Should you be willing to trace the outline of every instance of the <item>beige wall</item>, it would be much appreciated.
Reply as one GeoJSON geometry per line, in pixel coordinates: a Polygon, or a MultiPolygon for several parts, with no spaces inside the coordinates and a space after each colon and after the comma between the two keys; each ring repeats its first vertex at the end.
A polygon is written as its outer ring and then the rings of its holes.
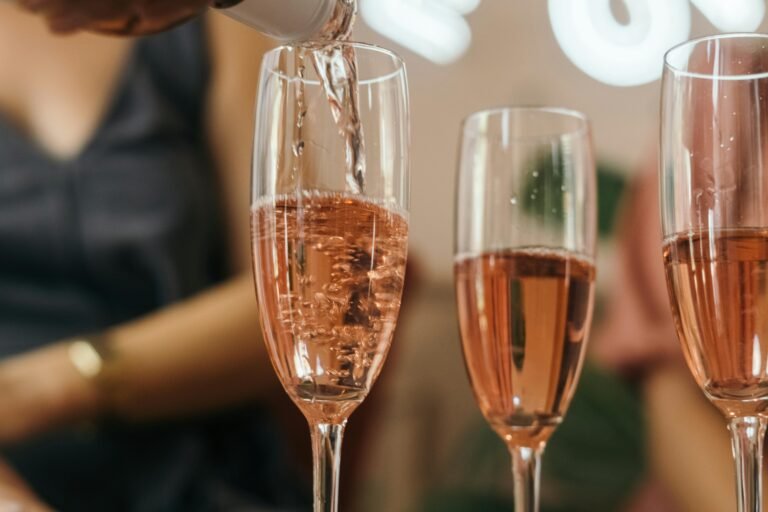
{"type": "MultiPolygon", "coordinates": [[[[658,83],[629,88],[617,88],[598,83],[573,66],[558,47],[550,28],[545,0],[483,0],[477,10],[469,16],[474,38],[470,52],[456,63],[445,67],[435,65],[379,36],[363,26],[356,33],[357,39],[392,47],[405,58],[409,70],[412,102],[412,248],[431,280],[450,280],[452,255],[453,189],[459,125],[462,118],[474,110],[505,104],[540,104],[566,106],[584,111],[592,118],[598,155],[631,171],[653,156],[657,137],[658,99],[658,83]]],[[[693,32],[698,35],[716,31],[696,13],[693,32]]]]}

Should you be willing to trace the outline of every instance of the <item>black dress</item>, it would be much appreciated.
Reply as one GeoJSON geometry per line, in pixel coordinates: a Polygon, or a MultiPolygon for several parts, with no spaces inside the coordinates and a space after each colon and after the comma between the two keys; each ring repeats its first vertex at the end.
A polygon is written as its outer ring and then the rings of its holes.
{"type": "MultiPolygon", "coordinates": [[[[138,317],[203,290],[225,277],[222,226],[217,198],[215,174],[203,135],[203,109],[209,74],[203,23],[196,20],[167,33],[138,40],[132,50],[109,107],[95,134],[78,156],[63,162],[54,160],[5,120],[0,119],[0,357],[18,354],[70,336],[97,331],[138,317]]],[[[135,427],[109,423],[63,431],[8,448],[4,454],[44,499],[61,512],[140,512],[226,510],[273,510],[261,506],[293,506],[302,502],[300,487],[285,468],[268,424],[254,409],[191,422],[135,427]]]]}

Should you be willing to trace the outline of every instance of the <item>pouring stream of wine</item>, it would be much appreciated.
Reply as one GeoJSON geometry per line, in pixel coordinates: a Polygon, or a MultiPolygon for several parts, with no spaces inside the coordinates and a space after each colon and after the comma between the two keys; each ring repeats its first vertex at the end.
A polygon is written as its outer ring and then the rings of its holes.
{"type": "MultiPolygon", "coordinates": [[[[355,194],[363,194],[365,186],[365,149],[364,136],[359,110],[357,64],[356,52],[353,47],[337,43],[348,40],[357,11],[356,0],[339,0],[334,15],[324,32],[334,35],[334,39],[324,43],[312,43],[298,47],[297,55],[299,76],[303,80],[306,70],[305,63],[307,55],[311,55],[314,69],[326,95],[332,116],[345,145],[346,180],[349,191],[355,194]]],[[[295,125],[293,151],[296,158],[294,173],[301,172],[304,146],[303,129],[305,117],[307,113],[304,98],[304,83],[301,79],[296,90],[297,116],[295,125]]]]}

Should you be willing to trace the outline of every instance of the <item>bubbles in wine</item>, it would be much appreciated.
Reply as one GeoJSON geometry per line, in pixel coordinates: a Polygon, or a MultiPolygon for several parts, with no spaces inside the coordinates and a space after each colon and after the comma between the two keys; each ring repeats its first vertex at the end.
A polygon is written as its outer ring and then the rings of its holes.
{"type": "Polygon", "coordinates": [[[266,200],[254,207],[253,218],[255,264],[263,282],[257,284],[265,334],[275,366],[288,392],[307,414],[316,414],[319,409],[313,405],[326,406],[322,414],[338,410],[328,406],[328,402],[359,401],[363,399],[378,374],[391,341],[399,309],[404,276],[407,245],[407,222],[404,216],[386,207],[357,199],[349,195],[314,192],[266,200]]]}

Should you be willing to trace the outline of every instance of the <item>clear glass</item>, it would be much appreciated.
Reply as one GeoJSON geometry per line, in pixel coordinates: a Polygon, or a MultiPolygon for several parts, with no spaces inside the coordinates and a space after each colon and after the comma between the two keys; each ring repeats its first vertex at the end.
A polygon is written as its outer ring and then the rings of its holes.
{"type": "Polygon", "coordinates": [[[595,169],[589,123],[582,114],[564,109],[532,108],[504,108],[472,114],[463,125],[456,200],[455,279],[464,359],[475,397],[485,418],[507,445],[512,457],[517,512],[538,511],[540,459],[546,443],[565,414],[580,374],[592,316],[595,271],[596,217],[595,169]]]}
{"type": "Polygon", "coordinates": [[[407,251],[409,176],[409,110],[405,67],[400,58],[385,49],[354,43],[334,43],[334,47],[349,58],[358,75],[358,87],[345,88],[351,70],[333,66],[334,86],[340,87],[339,104],[331,104],[317,74],[312,49],[281,46],[263,57],[253,161],[252,232],[255,281],[263,329],[271,361],[287,393],[307,418],[312,432],[314,463],[314,511],[322,512],[338,510],[339,460],[344,428],[351,413],[367,395],[380,372],[390,346],[400,306],[407,251]],[[362,172],[349,138],[351,123],[336,123],[347,101],[356,95],[365,147],[362,172]]]}
{"type": "Polygon", "coordinates": [[[768,224],[768,80],[768,36],[753,34],[728,34],[689,41],[670,50],[665,57],[662,106],[660,183],[665,265],[670,298],[679,336],[689,368],[707,397],[723,412],[729,422],[737,468],[738,510],[744,512],[762,511],[761,470],[762,446],[768,402],[768,224]]]}

